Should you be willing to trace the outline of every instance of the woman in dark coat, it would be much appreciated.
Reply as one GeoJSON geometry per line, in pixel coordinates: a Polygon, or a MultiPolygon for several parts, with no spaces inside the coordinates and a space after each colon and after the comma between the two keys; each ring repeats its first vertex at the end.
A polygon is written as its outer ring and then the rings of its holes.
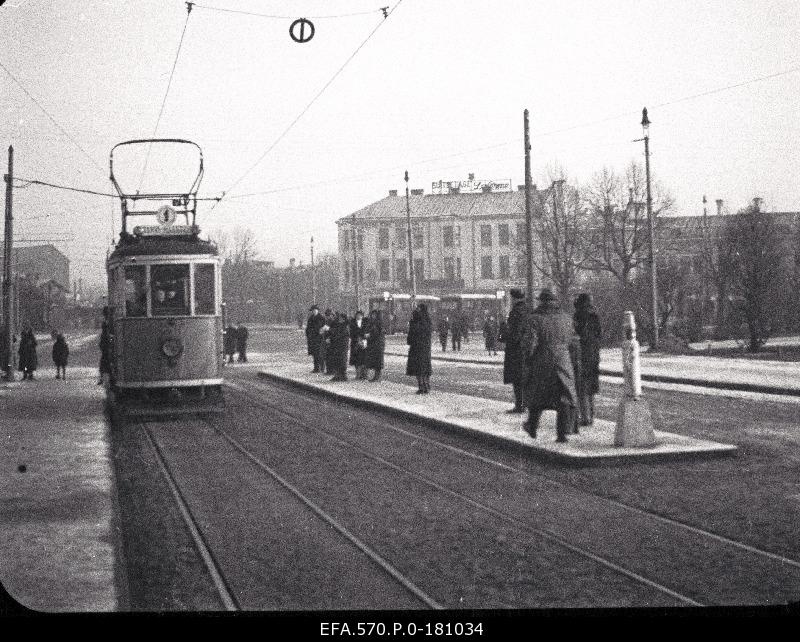
{"type": "Polygon", "coordinates": [[[497,355],[497,343],[499,332],[499,328],[494,316],[489,316],[489,318],[485,321],[483,330],[485,341],[485,346],[489,355],[497,355]]]}
{"type": "Polygon", "coordinates": [[[230,364],[234,362],[234,354],[236,353],[237,343],[237,330],[233,325],[229,325],[224,332],[224,352],[228,359],[227,363],[230,364]]]}
{"type": "Polygon", "coordinates": [[[524,293],[518,289],[512,289],[510,292],[513,303],[506,322],[501,333],[500,341],[505,343],[503,379],[504,384],[513,384],[515,404],[513,409],[506,412],[513,413],[523,413],[527,405],[524,399],[524,387],[526,379],[526,360],[522,350],[521,343],[525,320],[528,309],[524,297],[524,293]]]}
{"type": "Polygon", "coordinates": [[[380,380],[384,362],[385,337],[382,324],[381,313],[379,310],[371,310],[367,325],[367,344],[365,358],[365,368],[372,369],[376,372],[370,381],[376,382],[380,380]]]}
{"type": "Polygon", "coordinates": [[[327,352],[326,360],[330,368],[335,374],[331,381],[347,381],[348,349],[350,337],[349,325],[347,317],[344,313],[338,313],[335,319],[330,326],[328,336],[330,341],[327,352]]]}
{"type": "Polygon", "coordinates": [[[38,366],[38,359],[36,351],[37,342],[30,326],[26,325],[22,332],[18,351],[19,361],[18,367],[19,371],[23,372],[23,380],[34,380],[34,372],[38,366]]]}
{"type": "Polygon", "coordinates": [[[363,312],[358,310],[353,319],[349,321],[350,344],[350,353],[349,364],[355,367],[356,371],[356,379],[367,379],[365,362],[366,352],[366,342],[367,324],[363,317],[363,312]]]}
{"type": "Polygon", "coordinates": [[[573,316],[574,328],[580,339],[580,364],[581,376],[578,382],[577,391],[581,417],[581,425],[586,426],[592,425],[594,414],[594,395],[599,392],[599,373],[601,330],[599,317],[593,307],[590,294],[581,293],[575,301],[575,312],[573,316]]]}
{"type": "Polygon", "coordinates": [[[56,379],[66,379],[66,368],[68,361],[69,349],[63,334],[58,333],[52,349],[52,358],[57,370],[56,379]]]}
{"type": "Polygon", "coordinates": [[[409,346],[406,375],[416,376],[418,384],[417,394],[427,394],[430,389],[429,381],[431,373],[431,340],[432,326],[427,310],[427,306],[420,304],[413,312],[409,327],[407,342],[409,346]]]}

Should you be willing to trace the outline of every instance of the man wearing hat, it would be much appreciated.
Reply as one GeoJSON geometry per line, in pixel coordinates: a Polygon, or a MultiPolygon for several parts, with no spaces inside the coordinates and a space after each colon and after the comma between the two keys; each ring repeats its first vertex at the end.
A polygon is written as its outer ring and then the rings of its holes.
{"type": "Polygon", "coordinates": [[[572,430],[577,399],[573,366],[568,346],[573,342],[574,334],[572,319],[561,310],[558,299],[548,287],[541,291],[537,308],[526,316],[522,340],[522,347],[528,361],[528,368],[525,392],[530,414],[528,420],[523,427],[530,436],[535,438],[541,413],[546,409],[557,410],[557,442],[567,442],[567,436],[572,430]]]}
{"type": "Polygon", "coordinates": [[[319,312],[319,307],[315,304],[310,309],[310,315],[307,320],[305,332],[307,343],[308,355],[313,357],[314,367],[312,372],[319,372],[324,369],[324,365],[321,361],[321,345],[323,341],[321,330],[325,324],[325,319],[319,312]]]}
{"type": "Polygon", "coordinates": [[[514,407],[507,413],[523,413],[526,406],[524,399],[524,388],[526,376],[525,356],[521,347],[521,342],[525,319],[528,311],[522,290],[518,289],[510,289],[512,304],[508,317],[501,330],[500,342],[505,343],[503,379],[504,384],[512,384],[514,393],[514,407]]]}

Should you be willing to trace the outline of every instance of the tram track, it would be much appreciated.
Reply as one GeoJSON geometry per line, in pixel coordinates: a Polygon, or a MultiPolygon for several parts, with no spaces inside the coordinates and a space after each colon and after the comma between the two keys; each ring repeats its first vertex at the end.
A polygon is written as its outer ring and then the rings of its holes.
{"type": "MultiPolygon", "coordinates": [[[[208,426],[255,466],[274,480],[292,496],[357,549],[368,559],[405,590],[414,596],[421,606],[438,610],[444,607],[423,591],[385,559],[273,469],[248,450],[235,437],[203,420],[208,426]]],[[[228,611],[240,611],[242,607],[205,537],[198,521],[194,516],[165,455],[147,421],[141,421],[139,425],[154,454],[160,470],[168,486],[185,525],[212,581],[224,608],[228,611]]]]}
{"type": "MultiPolygon", "coordinates": [[[[646,517],[667,525],[696,534],[709,539],[779,563],[800,569],[800,561],[750,545],[667,516],[632,505],[596,492],[579,485],[566,482],[541,473],[534,473],[417,433],[409,431],[386,422],[381,422],[380,427],[448,451],[524,477],[540,480],[554,487],[571,489],[600,500],[628,512],[646,517]]],[[[293,415],[284,409],[265,402],[237,385],[229,382],[225,384],[248,396],[252,401],[291,417],[296,421],[303,421],[302,417],[293,415]]],[[[340,440],[357,448],[361,446],[336,437],[340,440]]]]}
{"type": "MultiPolygon", "coordinates": [[[[584,558],[601,565],[618,574],[669,597],[686,606],[704,606],[705,604],[630,569],[609,559],[568,541],[564,538],[545,529],[537,527],[506,512],[492,507],[456,490],[447,487],[426,476],[399,465],[363,448],[356,443],[315,426],[309,426],[307,422],[276,405],[263,402],[252,394],[243,390],[241,386],[227,382],[226,386],[235,390],[258,406],[280,415],[296,425],[308,427],[324,435],[329,439],[407,477],[423,484],[474,508],[503,521],[519,530],[543,539],[584,558]]],[[[227,438],[225,431],[215,426],[215,430],[227,438]]]]}

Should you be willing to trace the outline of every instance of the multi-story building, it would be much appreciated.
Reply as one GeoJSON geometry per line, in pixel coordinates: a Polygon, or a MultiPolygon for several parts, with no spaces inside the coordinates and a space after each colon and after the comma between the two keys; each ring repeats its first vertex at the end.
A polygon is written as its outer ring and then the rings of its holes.
{"type": "MultiPolygon", "coordinates": [[[[11,262],[12,272],[21,278],[25,278],[38,286],[49,281],[62,292],[68,291],[70,283],[69,278],[69,259],[51,244],[13,248],[11,262]]],[[[2,252],[0,252],[0,265],[2,265],[2,252]]]]}
{"type": "Polygon", "coordinates": [[[513,287],[524,287],[526,280],[526,238],[524,185],[516,191],[483,191],[476,193],[442,193],[424,194],[422,189],[412,190],[408,201],[411,224],[410,241],[406,197],[391,189],[388,196],[336,221],[339,228],[340,287],[343,292],[353,294],[357,267],[361,300],[386,292],[411,292],[410,264],[412,260],[418,294],[484,293],[491,294],[513,287]]]}

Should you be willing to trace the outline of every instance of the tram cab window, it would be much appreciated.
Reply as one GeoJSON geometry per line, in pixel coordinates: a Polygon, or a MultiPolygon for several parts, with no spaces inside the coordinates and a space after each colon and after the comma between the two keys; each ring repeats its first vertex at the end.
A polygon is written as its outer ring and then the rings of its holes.
{"type": "Polygon", "coordinates": [[[146,316],[146,291],[145,270],[145,266],[125,266],[124,273],[125,316],[129,317],[146,316]]]}
{"type": "Polygon", "coordinates": [[[211,315],[215,314],[215,285],[214,264],[195,264],[194,271],[195,315],[211,315]]]}
{"type": "Polygon", "coordinates": [[[189,316],[189,265],[153,265],[150,269],[151,295],[151,306],[152,316],[189,316]]]}

